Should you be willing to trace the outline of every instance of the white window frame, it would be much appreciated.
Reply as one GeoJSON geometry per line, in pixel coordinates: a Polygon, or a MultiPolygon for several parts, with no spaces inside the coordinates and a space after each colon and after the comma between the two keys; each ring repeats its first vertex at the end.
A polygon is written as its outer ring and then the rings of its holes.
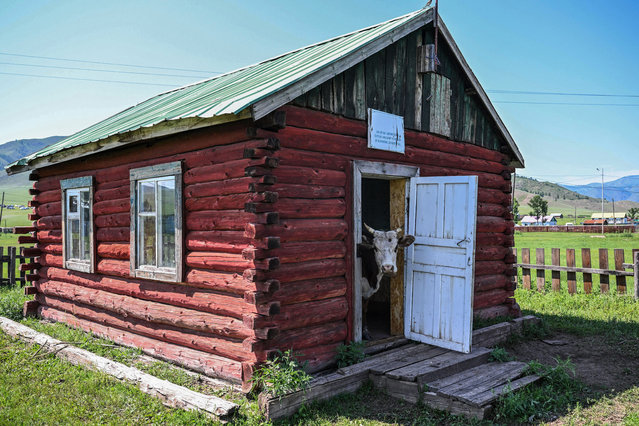
{"type": "Polygon", "coordinates": [[[86,176],[77,178],[62,180],[60,182],[62,194],[62,240],[63,266],[67,269],[89,273],[95,273],[95,254],[93,206],[94,197],[93,180],[93,176],[86,176]],[[82,221],[80,202],[81,198],[81,192],[88,192],[90,212],[89,217],[89,259],[78,258],[71,258],[68,248],[69,242],[67,232],[69,228],[68,219],[78,219],[80,222],[80,243],[84,237],[83,233],[85,228],[82,221]],[[72,213],[68,211],[69,198],[74,195],[78,196],[78,213],[72,213]]]}
{"type": "Polygon", "coordinates": [[[182,191],[182,165],[180,161],[130,170],[130,209],[131,213],[130,228],[130,272],[132,277],[144,278],[164,281],[181,282],[183,274],[183,214],[182,191]],[[152,265],[140,265],[141,256],[139,240],[140,218],[147,216],[156,216],[156,260],[161,254],[161,230],[157,216],[157,190],[156,194],[156,211],[152,213],[139,213],[138,203],[139,197],[138,191],[139,183],[145,181],[157,182],[174,178],[175,199],[175,268],[160,267],[152,265]]]}

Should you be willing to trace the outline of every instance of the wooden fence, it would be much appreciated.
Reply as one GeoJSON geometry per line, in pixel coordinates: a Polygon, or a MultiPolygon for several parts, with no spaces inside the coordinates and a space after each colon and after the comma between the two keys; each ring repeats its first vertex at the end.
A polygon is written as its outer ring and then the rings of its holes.
{"type": "Polygon", "coordinates": [[[0,247],[0,285],[13,285],[17,283],[23,285],[27,282],[26,277],[26,270],[22,270],[21,265],[25,265],[33,262],[33,257],[23,256],[18,247],[0,247]]]}
{"type": "Polygon", "coordinates": [[[639,249],[632,249],[632,263],[626,263],[624,249],[613,249],[614,259],[609,263],[609,249],[598,249],[598,268],[592,268],[592,257],[590,248],[581,248],[582,267],[577,267],[576,262],[575,249],[565,249],[566,266],[560,265],[561,250],[557,248],[551,248],[551,265],[546,265],[545,248],[535,248],[535,263],[531,263],[531,248],[521,248],[521,257],[518,257],[517,249],[513,247],[513,252],[516,258],[522,261],[515,266],[521,268],[523,288],[529,290],[533,288],[532,275],[532,270],[535,270],[536,288],[540,292],[545,290],[546,276],[546,271],[551,270],[551,287],[553,291],[559,291],[561,287],[561,272],[566,272],[567,291],[571,294],[577,293],[577,273],[583,274],[583,291],[588,294],[592,293],[592,278],[594,274],[600,276],[600,293],[610,293],[611,276],[614,277],[615,290],[617,294],[627,294],[627,277],[633,277],[634,291],[635,298],[639,298],[639,249]],[[610,263],[614,264],[613,268],[608,267],[610,263]]]}
{"type": "MultiPolygon", "coordinates": [[[[597,233],[601,233],[602,231],[601,225],[572,225],[568,226],[564,225],[557,225],[555,226],[517,226],[515,230],[523,233],[540,232],[552,232],[597,233]]],[[[616,225],[604,225],[604,233],[632,233],[639,232],[639,227],[632,224],[625,224],[623,225],[620,224],[616,225]]]]}

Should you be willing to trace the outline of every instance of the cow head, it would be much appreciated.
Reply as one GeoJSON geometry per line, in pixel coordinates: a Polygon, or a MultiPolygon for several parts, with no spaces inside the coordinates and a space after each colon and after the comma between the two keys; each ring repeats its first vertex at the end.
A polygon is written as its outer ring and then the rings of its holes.
{"type": "Polygon", "coordinates": [[[363,241],[361,245],[366,248],[373,250],[376,262],[380,272],[386,276],[395,276],[397,272],[396,258],[398,249],[409,246],[414,242],[415,237],[410,235],[404,235],[401,228],[389,231],[382,231],[376,230],[365,224],[364,223],[363,236],[363,241]]]}

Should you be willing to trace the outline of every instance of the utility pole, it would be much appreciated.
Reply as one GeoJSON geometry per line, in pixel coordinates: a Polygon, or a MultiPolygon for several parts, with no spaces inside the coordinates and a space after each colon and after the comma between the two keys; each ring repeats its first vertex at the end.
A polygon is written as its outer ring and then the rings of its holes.
{"type": "Polygon", "coordinates": [[[576,220],[577,216],[576,212],[577,208],[575,204],[574,211],[574,223],[576,226],[577,222],[577,218],[576,220]]]}
{"type": "Polygon", "coordinates": [[[604,220],[605,222],[604,215],[604,169],[602,168],[601,170],[597,167],[598,172],[600,170],[601,172],[602,193],[601,198],[602,213],[601,220],[602,220],[601,224],[602,230],[602,236],[604,236],[604,220]]]}
{"type": "Polygon", "coordinates": [[[615,201],[613,197],[612,202],[612,207],[613,215],[612,219],[613,221],[613,225],[617,224],[616,223],[615,211],[615,207],[614,203],[615,201]]]}

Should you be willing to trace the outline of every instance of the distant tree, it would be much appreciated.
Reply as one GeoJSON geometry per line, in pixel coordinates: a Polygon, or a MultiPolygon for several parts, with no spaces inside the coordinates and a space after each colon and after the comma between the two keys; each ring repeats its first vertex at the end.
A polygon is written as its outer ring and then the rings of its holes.
{"type": "Polygon", "coordinates": [[[635,207],[628,209],[628,215],[631,220],[639,219],[639,208],[635,207]]]}
{"type": "Polygon", "coordinates": [[[547,215],[548,211],[548,202],[544,200],[540,195],[535,195],[528,203],[528,205],[532,210],[533,213],[538,219],[540,216],[543,223],[543,217],[547,215]]]}
{"type": "Polygon", "coordinates": [[[516,219],[518,218],[519,214],[519,210],[520,204],[519,202],[515,197],[514,202],[512,208],[513,217],[516,219]]]}

